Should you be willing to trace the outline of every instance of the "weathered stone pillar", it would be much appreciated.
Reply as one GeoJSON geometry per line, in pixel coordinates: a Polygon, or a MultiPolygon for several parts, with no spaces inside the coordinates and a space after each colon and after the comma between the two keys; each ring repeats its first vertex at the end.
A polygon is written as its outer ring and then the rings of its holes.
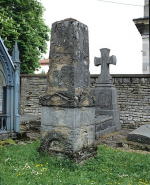
{"type": "Polygon", "coordinates": [[[40,100],[42,105],[41,128],[41,149],[44,150],[60,153],[67,153],[71,154],[80,150],[84,147],[88,147],[92,145],[95,139],[95,129],[94,124],[95,120],[95,116],[94,99],[93,99],[90,87],[89,59],[89,50],[88,31],[88,27],[74,19],[66,19],[61,21],[53,23],[52,28],[51,37],[49,69],[47,80],[46,96],[42,97],[40,100]]]}

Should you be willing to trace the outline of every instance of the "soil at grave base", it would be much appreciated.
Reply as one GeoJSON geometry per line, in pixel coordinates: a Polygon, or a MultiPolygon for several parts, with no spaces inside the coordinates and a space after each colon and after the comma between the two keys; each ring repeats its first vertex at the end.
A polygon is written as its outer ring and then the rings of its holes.
{"type": "Polygon", "coordinates": [[[129,133],[133,130],[129,129],[122,129],[122,130],[112,133],[111,133],[107,135],[101,136],[97,142],[100,145],[104,145],[117,149],[126,151],[131,152],[135,152],[137,153],[148,154],[146,153],[150,154],[150,151],[146,151],[140,150],[132,149],[128,147],[124,146],[119,147],[118,144],[119,144],[123,141],[120,141],[126,138],[127,138],[128,134],[129,133]]]}
{"type": "MultiPolygon", "coordinates": [[[[98,145],[104,145],[115,148],[116,149],[124,150],[130,152],[144,153],[143,154],[149,153],[150,155],[150,150],[149,152],[141,150],[132,149],[123,145],[124,146],[119,147],[119,144],[123,141],[120,141],[126,138],[127,138],[128,134],[129,133],[133,130],[129,129],[122,129],[122,130],[102,136],[95,142],[98,145]]],[[[28,129],[29,130],[23,129],[21,130],[27,133],[26,134],[29,140],[35,139],[35,140],[40,138],[40,134],[38,133],[34,130],[28,129]]]]}

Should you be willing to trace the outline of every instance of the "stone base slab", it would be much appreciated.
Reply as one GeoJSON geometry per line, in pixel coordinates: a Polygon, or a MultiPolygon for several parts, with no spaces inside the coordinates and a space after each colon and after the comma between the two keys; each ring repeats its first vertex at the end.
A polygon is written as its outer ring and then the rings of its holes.
{"type": "MultiPolygon", "coordinates": [[[[51,157],[56,156],[59,158],[67,158],[74,161],[76,163],[80,163],[80,164],[90,159],[91,158],[95,157],[97,154],[98,145],[93,144],[92,146],[88,147],[84,147],[80,150],[76,152],[65,152],[63,153],[55,151],[48,151],[48,153],[51,157]]],[[[42,151],[40,146],[39,151],[42,155],[41,151],[42,151]]]]}
{"type": "Polygon", "coordinates": [[[104,111],[99,111],[99,113],[100,115],[96,117],[95,122],[95,130],[96,140],[99,139],[100,136],[106,135],[110,133],[114,133],[113,132],[121,130],[122,126],[119,121],[119,111],[106,110],[104,111]]]}
{"type": "Polygon", "coordinates": [[[118,114],[120,114],[119,110],[100,110],[98,106],[96,109],[97,109],[98,115],[95,116],[99,117],[100,116],[101,118],[101,115],[106,115],[104,116],[112,117],[112,125],[120,124],[120,115],[118,114]]]}
{"type": "Polygon", "coordinates": [[[80,151],[83,147],[89,147],[94,143],[95,139],[95,109],[94,107],[72,108],[68,108],[48,107],[44,107],[43,105],[42,109],[41,122],[41,149],[45,151],[51,151],[63,153],[70,152],[68,153],[80,151]]]}
{"type": "Polygon", "coordinates": [[[115,132],[121,130],[121,124],[119,124],[109,127],[106,129],[95,132],[96,140],[97,140],[101,137],[99,136],[107,135],[107,134],[115,132]]]}
{"type": "Polygon", "coordinates": [[[108,127],[114,126],[112,124],[113,122],[112,121],[113,117],[111,116],[103,115],[101,115],[95,118],[95,131],[98,132],[105,129],[110,128],[108,127]]]}

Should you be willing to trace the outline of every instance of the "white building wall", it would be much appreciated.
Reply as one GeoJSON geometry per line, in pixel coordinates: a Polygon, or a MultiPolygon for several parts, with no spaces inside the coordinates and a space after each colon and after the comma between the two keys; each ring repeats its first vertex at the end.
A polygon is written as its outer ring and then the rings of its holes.
{"type": "Polygon", "coordinates": [[[150,68],[149,53],[149,35],[145,36],[143,34],[142,38],[143,42],[143,74],[150,74],[150,68]]]}
{"type": "Polygon", "coordinates": [[[41,65],[41,68],[37,71],[35,71],[35,74],[41,74],[43,70],[45,73],[45,75],[48,71],[49,67],[48,65],[41,65]]]}
{"type": "Polygon", "coordinates": [[[144,17],[149,17],[149,0],[145,0],[144,11],[144,17]]]}

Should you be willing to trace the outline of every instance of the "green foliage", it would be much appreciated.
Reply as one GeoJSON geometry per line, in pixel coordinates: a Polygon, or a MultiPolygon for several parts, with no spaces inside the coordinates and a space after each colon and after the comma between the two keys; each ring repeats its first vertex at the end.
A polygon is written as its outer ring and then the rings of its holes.
{"type": "Polygon", "coordinates": [[[44,76],[45,72],[44,69],[43,71],[42,69],[41,74],[43,74],[44,76]]]}
{"type": "Polygon", "coordinates": [[[100,146],[99,148],[97,157],[92,159],[88,161],[83,165],[75,164],[71,161],[67,159],[62,160],[55,158],[51,158],[46,155],[41,157],[37,151],[37,149],[41,143],[38,141],[32,144],[24,145],[20,145],[8,146],[0,147],[0,184],[15,185],[39,184],[46,185],[80,185],[104,185],[108,184],[117,185],[150,185],[150,154],[131,153],[113,149],[105,146],[100,146]]]}
{"type": "Polygon", "coordinates": [[[11,54],[12,54],[13,46],[16,39],[17,39],[20,53],[21,69],[21,73],[28,74],[33,74],[36,69],[37,71],[40,67],[39,60],[42,56],[42,53],[46,53],[47,45],[46,41],[50,40],[49,39],[49,36],[50,30],[46,24],[45,26],[44,19],[41,17],[43,16],[44,8],[41,3],[36,0],[0,0],[0,35],[5,42],[5,44],[11,54]]]}

